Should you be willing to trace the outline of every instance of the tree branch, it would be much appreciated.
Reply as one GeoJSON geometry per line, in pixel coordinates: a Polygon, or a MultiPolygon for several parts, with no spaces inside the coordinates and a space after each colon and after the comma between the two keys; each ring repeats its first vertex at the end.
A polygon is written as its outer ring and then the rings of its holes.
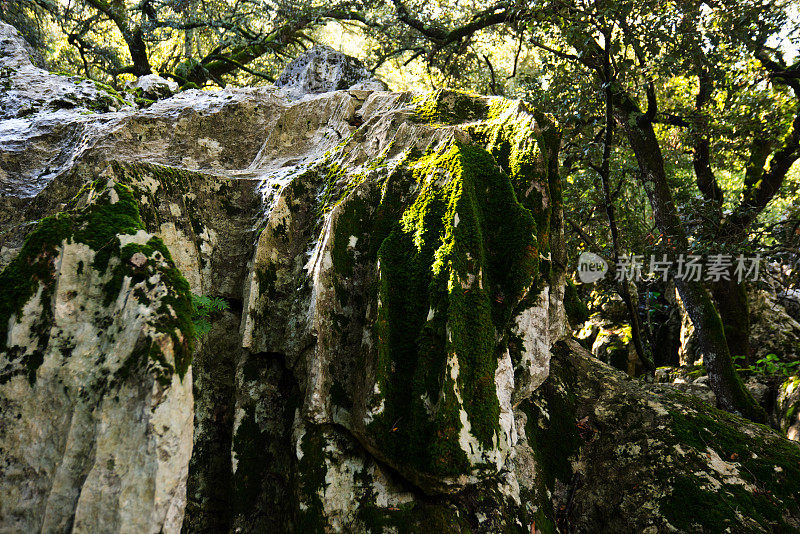
{"type": "Polygon", "coordinates": [[[693,165],[697,186],[704,198],[712,204],[717,215],[721,215],[721,208],[723,200],[723,194],[712,168],[710,158],[710,143],[705,134],[708,127],[708,121],[703,109],[712,96],[713,86],[708,71],[700,64],[698,75],[698,92],[695,99],[695,117],[693,123],[693,165]]]}

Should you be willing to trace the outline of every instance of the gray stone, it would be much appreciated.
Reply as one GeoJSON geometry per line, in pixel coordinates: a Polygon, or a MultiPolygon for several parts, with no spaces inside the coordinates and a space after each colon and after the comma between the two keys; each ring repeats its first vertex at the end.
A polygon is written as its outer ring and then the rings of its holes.
{"type": "Polygon", "coordinates": [[[787,437],[791,440],[800,442],[800,376],[796,375],[788,378],[779,385],[774,414],[774,422],[787,437]]]}
{"type": "Polygon", "coordinates": [[[276,82],[276,86],[284,89],[291,98],[300,98],[306,95],[317,94],[339,90],[384,91],[388,88],[382,81],[375,79],[359,60],[324,45],[318,45],[294,59],[284,70],[276,82]]]}
{"type": "Polygon", "coordinates": [[[558,525],[569,532],[771,532],[781,523],[791,530],[800,527],[800,511],[790,488],[800,460],[800,448],[767,428],[718,410],[692,396],[663,385],[649,385],[627,377],[596,360],[574,341],[556,348],[551,363],[551,379],[565,388],[543,386],[534,396],[535,406],[528,418],[544,422],[536,436],[538,441],[559,435],[559,451],[568,457],[557,474],[553,499],[558,525]],[[747,502],[776,511],[771,520],[735,505],[743,491],[747,502]],[[537,415],[537,411],[549,413],[550,419],[537,415]],[[575,391],[575,398],[563,391],[575,391]],[[569,426],[578,430],[562,431],[569,426]]]}
{"type": "Polygon", "coordinates": [[[166,79],[155,74],[151,74],[139,77],[133,85],[133,89],[137,89],[141,91],[143,97],[152,100],[158,100],[167,98],[178,92],[179,87],[177,83],[166,79]]]}

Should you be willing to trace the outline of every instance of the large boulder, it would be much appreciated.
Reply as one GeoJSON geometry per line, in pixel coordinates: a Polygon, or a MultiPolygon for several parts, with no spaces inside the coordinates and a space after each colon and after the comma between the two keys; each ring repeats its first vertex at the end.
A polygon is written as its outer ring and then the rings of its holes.
{"type": "Polygon", "coordinates": [[[778,393],[775,405],[775,423],[788,438],[795,441],[800,441],[800,376],[795,376],[789,377],[781,383],[778,389],[778,393]]]}
{"type": "Polygon", "coordinates": [[[357,59],[337,51],[326,45],[317,45],[310,50],[300,55],[287,66],[276,81],[275,85],[285,90],[288,95],[293,98],[339,90],[383,91],[387,89],[385,83],[375,78],[369,70],[357,59]]]}
{"type": "Polygon", "coordinates": [[[668,391],[649,392],[570,346],[554,345],[564,334],[564,252],[558,160],[559,128],[550,117],[518,101],[446,91],[423,94],[337,89],[290,101],[285,90],[273,87],[182,92],[144,109],[54,109],[53,76],[38,70],[25,90],[42,104],[0,133],[0,166],[6,174],[0,208],[0,525],[2,531],[193,532],[540,532],[566,524],[576,531],[694,528],[693,519],[677,512],[706,498],[730,504],[735,513],[715,508],[719,526],[753,530],[796,526],[797,449],[777,435],[668,391]],[[202,316],[207,332],[198,338],[191,293],[225,300],[228,306],[202,316]],[[52,159],[33,150],[45,141],[52,159]]]}
{"type": "Polygon", "coordinates": [[[176,268],[162,240],[144,229],[132,190],[121,183],[100,179],[78,193],[69,210],[39,221],[18,254],[0,274],[0,489],[0,526],[5,532],[58,531],[178,531],[182,522],[193,430],[191,359],[191,298],[187,282],[176,268]]]}
{"type": "Polygon", "coordinates": [[[716,409],[698,399],[667,386],[648,385],[629,378],[593,358],[576,341],[557,345],[551,363],[551,377],[532,399],[526,427],[535,449],[557,460],[547,466],[554,485],[553,504],[555,520],[563,532],[786,532],[800,529],[800,447],[765,427],[716,409]]]}

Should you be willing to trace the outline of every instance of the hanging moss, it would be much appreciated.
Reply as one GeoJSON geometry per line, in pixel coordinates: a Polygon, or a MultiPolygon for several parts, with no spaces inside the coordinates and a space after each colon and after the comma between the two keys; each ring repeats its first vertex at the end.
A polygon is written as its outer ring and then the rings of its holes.
{"type": "Polygon", "coordinates": [[[499,432],[499,409],[494,380],[497,363],[496,332],[504,330],[512,314],[512,306],[531,286],[538,272],[537,228],[530,212],[518,202],[508,177],[485,150],[474,146],[453,144],[449,148],[422,157],[414,166],[416,178],[423,186],[416,200],[382,244],[379,253],[381,276],[379,315],[376,326],[378,341],[378,383],[386,399],[384,413],[374,420],[371,427],[383,450],[396,459],[437,475],[455,475],[470,468],[464,451],[460,449],[461,409],[466,410],[472,433],[483,448],[492,448],[499,432]],[[448,369],[448,357],[458,364],[457,376],[448,369]]]}
{"type": "MultiPolygon", "coordinates": [[[[26,239],[19,253],[0,274],[0,351],[7,348],[9,320],[14,316],[19,319],[23,307],[35,294],[41,284],[42,290],[42,306],[48,315],[52,312],[48,304],[55,286],[54,263],[59,253],[59,248],[65,240],[69,238],[73,230],[73,220],[65,214],[59,214],[42,220],[26,239]]],[[[43,318],[45,324],[51,323],[49,315],[43,318]]],[[[49,328],[42,331],[42,335],[49,332],[49,328]]],[[[35,368],[30,370],[35,372],[35,368]]]]}
{"type": "Polygon", "coordinates": [[[526,110],[524,104],[494,97],[489,104],[487,120],[472,125],[467,129],[477,141],[483,144],[510,177],[519,202],[529,209],[534,216],[540,233],[540,251],[546,256],[550,250],[549,243],[549,234],[551,219],[554,213],[559,213],[561,198],[560,183],[557,170],[557,159],[550,156],[557,152],[560,141],[560,132],[552,119],[539,112],[519,113],[526,110]]]}

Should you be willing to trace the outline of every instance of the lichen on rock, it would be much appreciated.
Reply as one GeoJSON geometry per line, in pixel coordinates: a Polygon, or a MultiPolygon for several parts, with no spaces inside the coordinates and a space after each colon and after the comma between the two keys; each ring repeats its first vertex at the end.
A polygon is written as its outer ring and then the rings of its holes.
{"type": "Polygon", "coordinates": [[[70,210],[42,220],[28,237],[17,257],[0,273],[1,374],[0,393],[5,408],[0,413],[1,459],[8,475],[0,478],[3,498],[0,516],[9,518],[11,530],[61,530],[67,527],[117,530],[122,520],[143,530],[180,529],[192,432],[191,375],[189,368],[193,342],[189,288],[160,239],[144,231],[132,191],[128,186],[101,178],[87,185],[72,202],[70,210]],[[159,456],[147,460],[151,447],[163,451],[159,456]],[[146,515],[136,510],[152,510],[146,515]]]}
{"type": "MultiPolygon", "coordinates": [[[[0,52],[28,69],[17,77],[42,104],[0,134],[0,166],[6,174],[0,216],[0,530],[198,532],[501,532],[688,531],[797,529],[797,447],[769,430],[721,412],[665,386],[640,384],[601,364],[564,338],[564,267],[562,200],[558,172],[559,127],[549,116],[519,101],[442,90],[424,94],[394,93],[350,84],[349,73],[321,81],[318,91],[290,101],[286,90],[270,87],[181,92],[141,109],[122,105],[117,112],[51,109],[53,75],[35,70],[16,45],[0,52]],[[211,318],[207,334],[194,338],[190,293],[224,300],[228,308],[211,318]]],[[[796,418],[796,381],[786,381],[779,402],[788,425],[796,418]]]]}

